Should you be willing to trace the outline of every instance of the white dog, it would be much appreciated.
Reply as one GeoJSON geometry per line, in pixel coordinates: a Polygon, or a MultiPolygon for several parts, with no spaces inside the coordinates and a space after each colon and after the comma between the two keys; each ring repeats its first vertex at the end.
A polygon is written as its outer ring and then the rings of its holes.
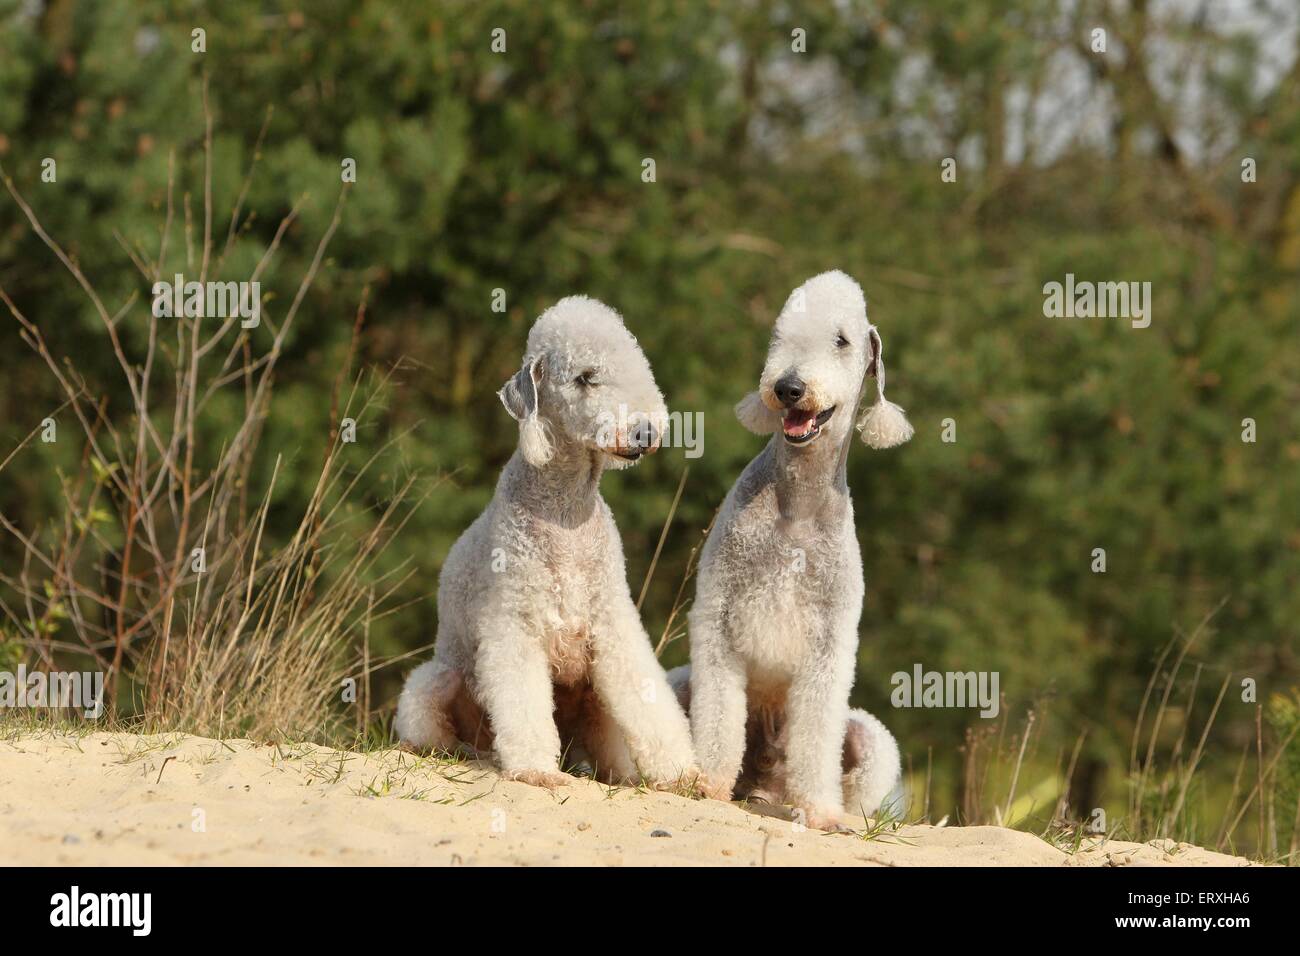
{"type": "Polygon", "coordinates": [[[839,271],[813,277],[789,297],[775,325],[759,389],[737,404],[738,419],[757,434],[776,433],[728,493],[701,555],[695,604],[690,614],[690,718],[706,794],[729,800],[747,758],[758,765],[759,785],[778,786],[810,827],[837,828],[848,789],[850,802],[875,803],[852,811],[873,812],[898,778],[897,746],[883,725],[864,713],[851,722],[848,700],[853,680],[864,587],[863,570],[844,465],[865,374],[876,377],[877,401],[858,424],[866,442],[876,448],[906,442],[913,432],[899,408],[883,398],[884,369],[880,336],[867,320],[865,299],[857,283],[839,271]]]}
{"type": "MultiPolygon", "coordinates": [[[[840,758],[843,800],[846,811],[854,815],[873,816],[883,805],[892,813],[900,812],[905,798],[900,781],[901,758],[896,740],[878,719],[864,710],[854,709],[849,712],[840,758]]],[[[738,798],[767,803],[782,803],[788,799],[788,738],[783,720],[785,714],[779,708],[757,707],[749,710],[745,733],[746,741],[741,771],[731,793],[738,798]]],[[[669,672],[668,678],[683,708],[690,714],[690,665],[682,665],[669,672]]],[[[709,792],[721,798],[727,795],[721,788],[709,792]]]]}
{"type": "Polygon", "coordinates": [[[521,442],[499,478],[494,499],[451,549],[441,575],[438,596],[439,619],[435,658],[410,674],[399,701],[395,727],[403,743],[418,750],[452,749],[461,741],[478,750],[493,749],[506,777],[553,788],[572,779],[558,765],[563,751],[589,760],[603,779],[669,785],[694,778],[695,766],[688,723],[653,652],[627,586],[621,540],[609,509],[597,489],[606,468],[624,468],[660,445],[668,412],[644,355],[616,312],[593,299],[570,296],[542,314],[531,329],[521,370],[498,393],[505,407],[519,423],[521,442]]]}

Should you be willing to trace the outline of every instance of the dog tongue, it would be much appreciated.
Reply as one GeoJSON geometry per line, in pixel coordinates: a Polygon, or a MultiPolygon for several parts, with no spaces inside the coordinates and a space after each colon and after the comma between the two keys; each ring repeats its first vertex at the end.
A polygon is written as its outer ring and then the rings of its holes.
{"type": "Polygon", "coordinates": [[[786,415],[783,421],[783,427],[785,434],[793,436],[800,436],[807,432],[811,421],[814,417],[814,413],[810,410],[791,409],[786,415]]]}

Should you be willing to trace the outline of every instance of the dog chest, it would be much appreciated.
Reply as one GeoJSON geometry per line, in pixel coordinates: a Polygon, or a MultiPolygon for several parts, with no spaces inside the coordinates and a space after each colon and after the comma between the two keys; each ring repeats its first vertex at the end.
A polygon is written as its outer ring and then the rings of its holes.
{"type": "Polygon", "coordinates": [[[789,678],[828,637],[827,629],[836,609],[853,596],[843,589],[844,548],[837,534],[828,536],[814,525],[784,529],[767,524],[765,528],[754,527],[751,532],[734,534],[722,550],[710,576],[711,581],[724,581],[728,597],[725,614],[727,636],[733,648],[749,662],[752,674],[789,678]]]}
{"type": "Polygon", "coordinates": [[[609,559],[605,529],[596,523],[580,529],[553,529],[544,538],[547,547],[537,568],[537,586],[533,598],[540,638],[546,651],[553,678],[558,685],[571,686],[587,678],[592,658],[591,627],[608,592],[606,581],[609,559]]]}
{"type": "Polygon", "coordinates": [[[550,630],[544,637],[552,678],[556,684],[567,687],[574,686],[587,678],[591,663],[591,644],[589,631],[584,627],[561,626],[550,630]]]}
{"type": "Polygon", "coordinates": [[[733,648],[748,662],[753,673],[779,677],[792,675],[811,652],[822,627],[822,610],[799,587],[800,580],[790,578],[787,573],[778,573],[765,589],[740,589],[728,609],[726,618],[728,635],[733,648]]]}

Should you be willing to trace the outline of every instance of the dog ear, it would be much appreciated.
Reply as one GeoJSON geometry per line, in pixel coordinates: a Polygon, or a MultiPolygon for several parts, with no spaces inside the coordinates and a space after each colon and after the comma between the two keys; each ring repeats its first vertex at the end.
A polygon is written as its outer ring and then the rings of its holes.
{"type": "Polygon", "coordinates": [[[901,407],[885,399],[884,393],[885,381],[885,368],[883,360],[883,345],[876,327],[872,327],[869,334],[874,355],[868,365],[868,374],[873,375],[876,382],[877,401],[858,420],[857,427],[865,443],[875,449],[890,448],[910,440],[914,432],[901,407]]]}
{"type": "Polygon", "coordinates": [[[504,406],[512,417],[521,422],[537,411],[537,385],[541,378],[540,357],[531,361],[526,360],[520,369],[509,379],[497,393],[504,406]]]}
{"type": "Polygon", "coordinates": [[[762,401],[757,392],[750,392],[734,408],[735,414],[739,422],[748,430],[758,435],[769,434],[780,428],[782,420],[781,416],[767,407],[762,401]]]}
{"type": "Polygon", "coordinates": [[[526,359],[522,367],[497,393],[507,411],[520,425],[520,449],[526,461],[535,467],[542,467],[552,458],[553,450],[546,428],[546,423],[538,414],[538,386],[544,374],[544,366],[541,356],[530,361],[526,359]]]}

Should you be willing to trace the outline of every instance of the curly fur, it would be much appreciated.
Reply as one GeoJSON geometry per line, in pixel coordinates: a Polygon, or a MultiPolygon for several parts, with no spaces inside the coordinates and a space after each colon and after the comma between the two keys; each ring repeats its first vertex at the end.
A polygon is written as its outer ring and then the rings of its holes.
{"type": "Polygon", "coordinates": [[[460,743],[491,747],[507,776],[547,786],[564,783],[558,762],[563,749],[589,760],[603,779],[671,784],[694,770],[695,762],[686,720],[653,653],[627,585],[621,541],[610,511],[597,489],[605,469],[627,467],[637,446],[632,433],[649,423],[661,437],[668,413],[644,355],[616,312],[587,297],[569,297],[544,312],[531,329],[521,369],[500,389],[501,402],[520,425],[520,446],[502,471],[493,500],[451,549],[440,577],[438,597],[439,624],[434,658],[407,677],[394,725],[401,741],[418,750],[451,749],[460,743]]]}
{"type": "MultiPolygon", "coordinates": [[[[879,720],[864,710],[854,709],[849,711],[841,754],[841,782],[845,810],[852,815],[870,817],[883,807],[892,810],[901,809],[902,794],[900,784],[901,757],[895,739],[879,720]]],[[[740,773],[731,793],[738,798],[774,803],[783,802],[787,791],[786,737],[780,708],[759,707],[748,710],[745,752],[740,773]]],[[[690,668],[689,663],[669,671],[668,679],[683,709],[690,713],[690,668]]]]}
{"type": "Polygon", "coordinates": [[[737,406],[738,417],[754,431],[777,431],[728,493],[700,557],[695,604],[689,616],[691,721],[695,745],[709,793],[730,797],[754,748],[746,729],[757,720],[775,728],[764,736],[779,738],[782,764],[781,799],[804,811],[811,826],[834,826],[847,803],[876,807],[898,779],[897,749],[886,729],[867,715],[851,718],[848,700],[853,678],[864,587],[862,563],[840,454],[853,428],[863,380],[879,358],[860,286],[842,272],[828,272],[809,280],[790,297],[777,320],[758,390],[737,406]],[[809,443],[793,444],[781,433],[784,408],[773,389],[778,380],[794,373],[807,387],[796,408],[806,414],[836,409],[809,443]],[[842,758],[847,738],[857,731],[866,746],[852,779],[846,779],[842,758]]]}

